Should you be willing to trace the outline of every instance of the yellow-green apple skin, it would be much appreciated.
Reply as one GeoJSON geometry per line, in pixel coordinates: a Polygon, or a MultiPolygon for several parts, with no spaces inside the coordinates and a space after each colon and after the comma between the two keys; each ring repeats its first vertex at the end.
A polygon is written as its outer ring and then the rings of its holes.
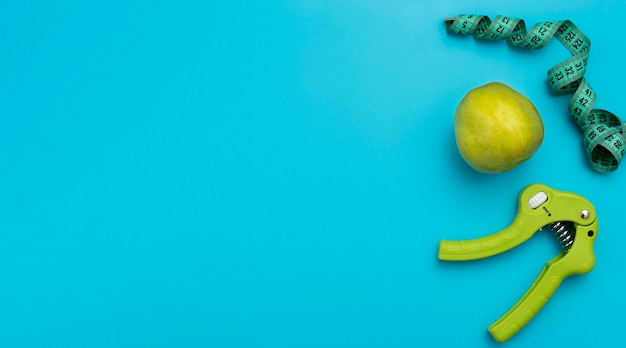
{"type": "Polygon", "coordinates": [[[544,128],[542,120],[537,110],[530,100],[507,85],[497,82],[492,82],[485,85],[472,89],[465,95],[456,108],[454,125],[457,148],[461,156],[471,167],[480,172],[493,174],[505,172],[530,158],[539,149],[544,137],[544,128]]]}

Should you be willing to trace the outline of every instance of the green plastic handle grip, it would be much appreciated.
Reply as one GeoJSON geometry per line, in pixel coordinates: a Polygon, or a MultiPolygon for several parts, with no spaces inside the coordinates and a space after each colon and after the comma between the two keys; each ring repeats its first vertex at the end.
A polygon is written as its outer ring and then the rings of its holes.
{"type": "Polygon", "coordinates": [[[544,226],[548,224],[556,217],[565,215],[557,205],[557,209],[547,215],[543,209],[532,208],[528,206],[528,201],[539,192],[544,192],[547,196],[547,200],[544,205],[546,207],[551,207],[557,197],[561,200],[560,195],[567,194],[552,189],[544,185],[538,184],[534,184],[529,186],[523,190],[518,198],[518,209],[515,217],[512,223],[507,227],[491,235],[469,240],[442,240],[439,245],[438,256],[439,260],[454,261],[462,261],[478,259],[492,256],[514,248],[527,240],[544,226]]]}
{"type": "Polygon", "coordinates": [[[512,337],[536,315],[554,293],[564,279],[570,275],[587,273],[595,266],[593,247],[598,229],[595,209],[591,203],[582,197],[572,193],[556,190],[541,184],[534,184],[525,188],[519,196],[518,209],[515,219],[509,226],[494,234],[475,239],[458,241],[444,240],[439,243],[438,256],[440,260],[455,261],[473,260],[492,256],[508,250],[524,242],[544,227],[557,222],[570,222],[575,230],[573,244],[569,245],[556,257],[549,261],[527,292],[506,314],[489,327],[489,331],[496,341],[503,342],[512,337]]]}
{"type": "Polygon", "coordinates": [[[547,264],[541,273],[534,283],[524,296],[520,299],[516,305],[512,308],[503,316],[489,327],[488,331],[496,341],[501,343],[507,341],[529,322],[541,309],[554,293],[562,282],[563,278],[556,269],[547,264]]]}
{"type": "Polygon", "coordinates": [[[529,322],[542,308],[555,292],[564,279],[575,274],[583,274],[591,271],[595,264],[595,257],[593,253],[593,246],[598,227],[597,221],[588,226],[577,226],[576,231],[578,242],[567,252],[563,252],[547,263],[535,281],[521,299],[504,315],[489,327],[488,331],[496,341],[501,343],[507,341],[529,322]]]}
{"type": "Polygon", "coordinates": [[[522,219],[516,219],[510,226],[496,233],[486,236],[470,240],[461,240],[457,241],[447,240],[440,241],[438,252],[438,258],[441,260],[454,261],[461,261],[472,260],[489,257],[511,249],[529,239],[533,235],[525,232],[522,219]]]}
{"type": "Polygon", "coordinates": [[[438,256],[439,260],[454,261],[460,261],[473,260],[493,256],[514,248],[527,240],[544,227],[558,221],[568,221],[580,225],[587,225],[595,220],[595,211],[591,203],[582,197],[571,193],[557,190],[541,184],[533,184],[525,188],[518,197],[518,210],[512,223],[507,227],[493,234],[470,240],[442,240],[439,245],[438,256]],[[545,202],[536,207],[532,207],[528,204],[539,193],[544,193],[546,197],[545,202]],[[588,210],[589,216],[584,218],[579,215],[582,210],[588,210]]]}

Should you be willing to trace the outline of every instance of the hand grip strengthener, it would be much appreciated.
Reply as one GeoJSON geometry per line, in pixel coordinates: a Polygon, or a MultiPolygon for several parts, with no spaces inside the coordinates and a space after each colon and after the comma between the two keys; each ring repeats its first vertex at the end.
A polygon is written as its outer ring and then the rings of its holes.
{"type": "Polygon", "coordinates": [[[548,227],[561,242],[562,250],[556,257],[548,261],[532,285],[518,302],[505,314],[487,329],[496,342],[504,342],[514,335],[534,317],[554,293],[564,279],[571,275],[588,273],[594,267],[595,261],[593,246],[598,230],[598,225],[595,208],[587,199],[575,194],[556,190],[542,184],[534,184],[527,187],[520,193],[517,213],[511,225],[494,234],[472,240],[456,241],[442,240],[439,245],[438,256],[439,260],[456,261],[473,260],[492,256],[514,248],[530,238],[536,232],[548,227]]]}

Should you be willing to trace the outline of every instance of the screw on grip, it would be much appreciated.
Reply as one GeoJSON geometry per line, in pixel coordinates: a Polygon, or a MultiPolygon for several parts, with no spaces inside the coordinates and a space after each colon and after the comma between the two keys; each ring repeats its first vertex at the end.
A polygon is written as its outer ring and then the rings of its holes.
{"type": "Polygon", "coordinates": [[[588,200],[575,194],[556,190],[540,184],[533,184],[524,189],[519,196],[518,211],[511,225],[494,234],[477,239],[461,241],[440,241],[438,254],[439,260],[454,261],[473,260],[492,256],[506,251],[522,243],[546,226],[550,227],[561,242],[563,247],[562,252],[547,263],[539,275],[523,297],[505,314],[488,328],[489,332],[496,341],[503,342],[512,337],[534,317],[553,294],[564,279],[571,275],[588,273],[592,269],[595,263],[593,244],[597,235],[598,227],[595,209],[588,200]]]}

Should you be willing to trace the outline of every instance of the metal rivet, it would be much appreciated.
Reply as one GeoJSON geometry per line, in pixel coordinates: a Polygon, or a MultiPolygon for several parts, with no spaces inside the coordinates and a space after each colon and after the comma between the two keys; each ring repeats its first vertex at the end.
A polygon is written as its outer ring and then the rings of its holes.
{"type": "Polygon", "coordinates": [[[590,214],[588,210],[585,209],[581,211],[580,216],[581,218],[585,219],[589,218],[590,214]]]}

